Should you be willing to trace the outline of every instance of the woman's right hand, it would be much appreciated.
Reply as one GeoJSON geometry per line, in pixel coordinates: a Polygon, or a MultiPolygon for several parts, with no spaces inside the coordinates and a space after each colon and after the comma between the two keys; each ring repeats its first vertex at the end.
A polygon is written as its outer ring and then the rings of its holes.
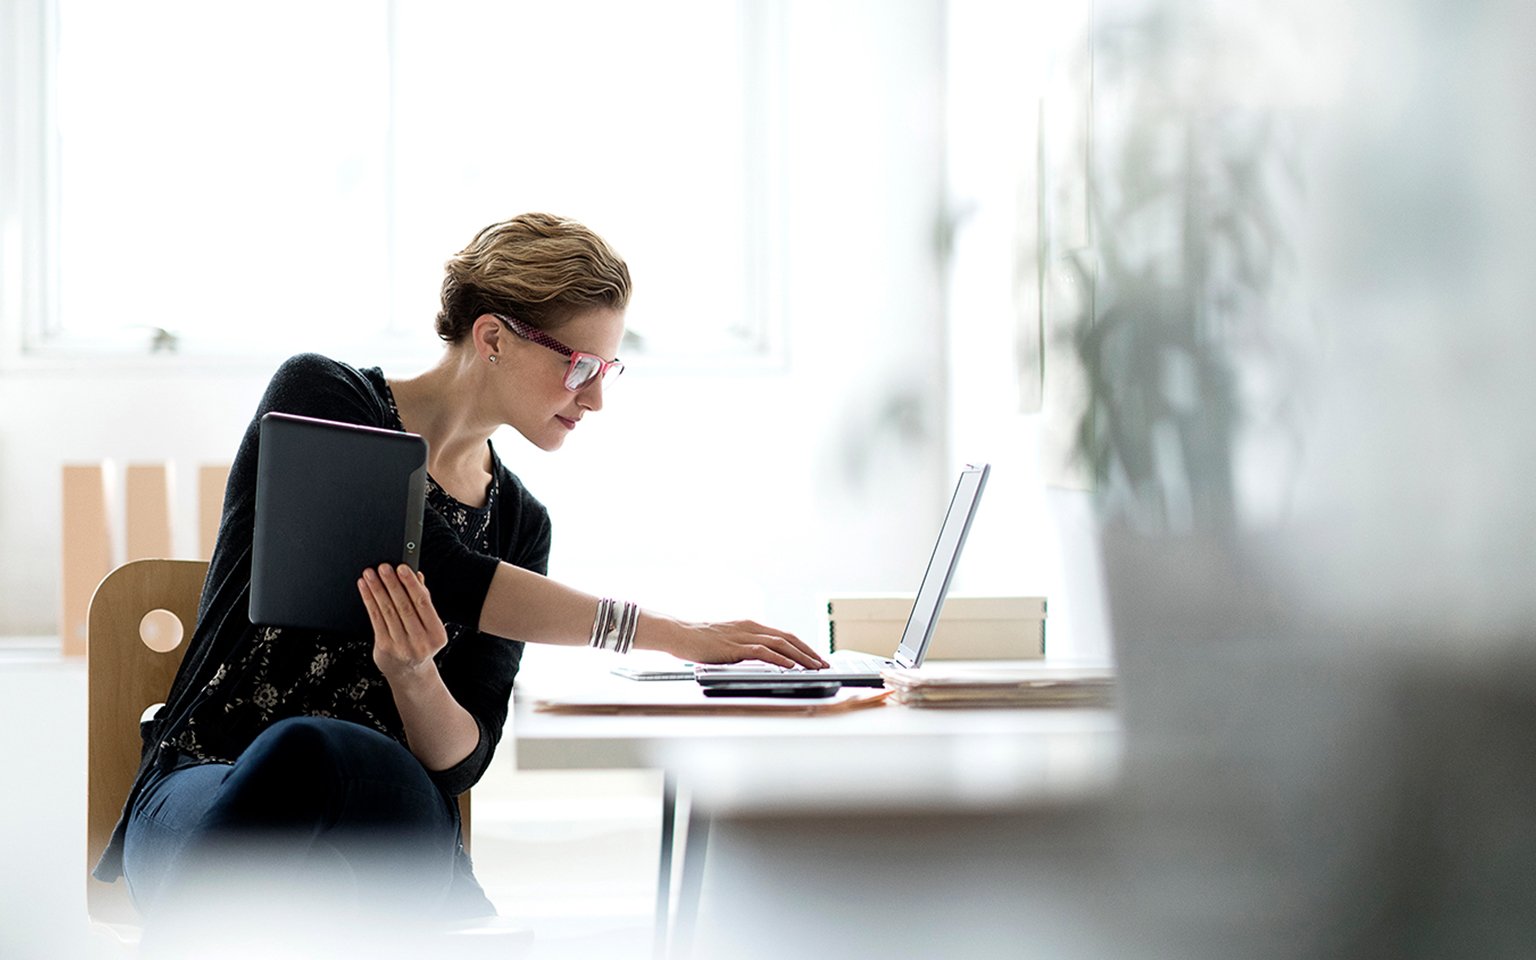
{"type": "MultiPolygon", "coordinates": [[[[543,575],[503,562],[497,567],[480,613],[479,630],[493,635],[522,641],[568,645],[586,644],[600,602],[597,597],[569,588],[543,575]]],[[[795,635],[748,620],[710,623],[691,623],[642,610],[632,645],[637,648],[662,651],[696,663],[723,664],[755,659],[785,667],[824,668],[830,665],[795,635]]]]}
{"type": "Polygon", "coordinates": [[[749,620],[695,623],[681,621],[643,611],[635,639],[636,647],[661,650],[686,661],[709,664],[725,664],[748,660],[758,660],[788,668],[824,669],[830,665],[814,649],[794,635],[749,620]]]}

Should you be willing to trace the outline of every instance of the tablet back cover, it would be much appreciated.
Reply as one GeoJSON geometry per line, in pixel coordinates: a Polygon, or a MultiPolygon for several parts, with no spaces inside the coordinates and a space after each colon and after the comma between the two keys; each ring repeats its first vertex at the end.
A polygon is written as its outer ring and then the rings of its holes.
{"type": "Polygon", "coordinates": [[[253,543],[253,565],[249,612],[253,624],[370,634],[372,630],[355,582],[365,569],[385,562],[419,567],[426,475],[427,444],[419,435],[271,412],[261,420],[253,543]]]}

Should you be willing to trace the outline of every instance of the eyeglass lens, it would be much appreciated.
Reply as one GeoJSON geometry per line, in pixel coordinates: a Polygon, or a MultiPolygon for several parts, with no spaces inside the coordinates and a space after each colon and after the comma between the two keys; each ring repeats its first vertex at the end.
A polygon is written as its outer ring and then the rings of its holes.
{"type": "Polygon", "coordinates": [[[606,372],[602,361],[593,355],[578,354],[573,357],[565,382],[568,389],[575,390],[582,388],[598,377],[600,372],[605,372],[604,380],[609,379],[623,369],[619,364],[608,365],[606,372]]]}

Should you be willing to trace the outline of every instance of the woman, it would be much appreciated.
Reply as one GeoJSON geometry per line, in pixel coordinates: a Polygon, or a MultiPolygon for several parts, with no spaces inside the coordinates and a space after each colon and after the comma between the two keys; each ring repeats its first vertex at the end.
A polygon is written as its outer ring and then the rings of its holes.
{"type": "Polygon", "coordinates": [[[662,650],[688,660],[713,663],[752,659],[815,668],[826,663],[795,636],[750,622],[687,623],[569,589],[545,577],[551,532],[547,511],[500,461],[488,438],[506,424],[542,450],[557,450],[586,415],[602,410],[605,386],[622,367],[616,357],[631,285],[626,265],[600,238],[578,223],[539,213],[488,226],[448,264],[436,326],[446,348],[436,367],[403,381],[310,354],[289,359],[275,374],[234,460],[196,629],[165,706],[145,731],[145,756],[117,830],[95,874],[106,881],[123,874],[152,931],[217,915],[226,892],[232,909],[248,916],[253,895],[289,908],[312,907],[320,923],[340,915],[435,917],[494,912],[474,881],[458,838],[456,797],[482,777],[500,737],[524,641],[662,650]],[[272,410],[418,433],[429,442],[428,504],[419,577],[406,567],[361,571],[357,586],[371,617],[373,637],[256,627],[248,620],[254,491],[260,416],[272,410]]]}

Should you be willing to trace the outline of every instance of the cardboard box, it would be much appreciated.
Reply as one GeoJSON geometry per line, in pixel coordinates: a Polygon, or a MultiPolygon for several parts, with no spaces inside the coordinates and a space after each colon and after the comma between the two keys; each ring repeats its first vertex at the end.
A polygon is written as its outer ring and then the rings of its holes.
{"type": "MultiPolygon", "coordinates": [[[[1036,597],[950,597],[944,603],[926,658],[932,660],[1042,659],[1045,651],[1046,598],[1036,597]]],[[[852,650],[890,657],[899,642],[914,601],[911,596],[892,595],[836,598],[828,600],[830,650],[852,650]]]]}

